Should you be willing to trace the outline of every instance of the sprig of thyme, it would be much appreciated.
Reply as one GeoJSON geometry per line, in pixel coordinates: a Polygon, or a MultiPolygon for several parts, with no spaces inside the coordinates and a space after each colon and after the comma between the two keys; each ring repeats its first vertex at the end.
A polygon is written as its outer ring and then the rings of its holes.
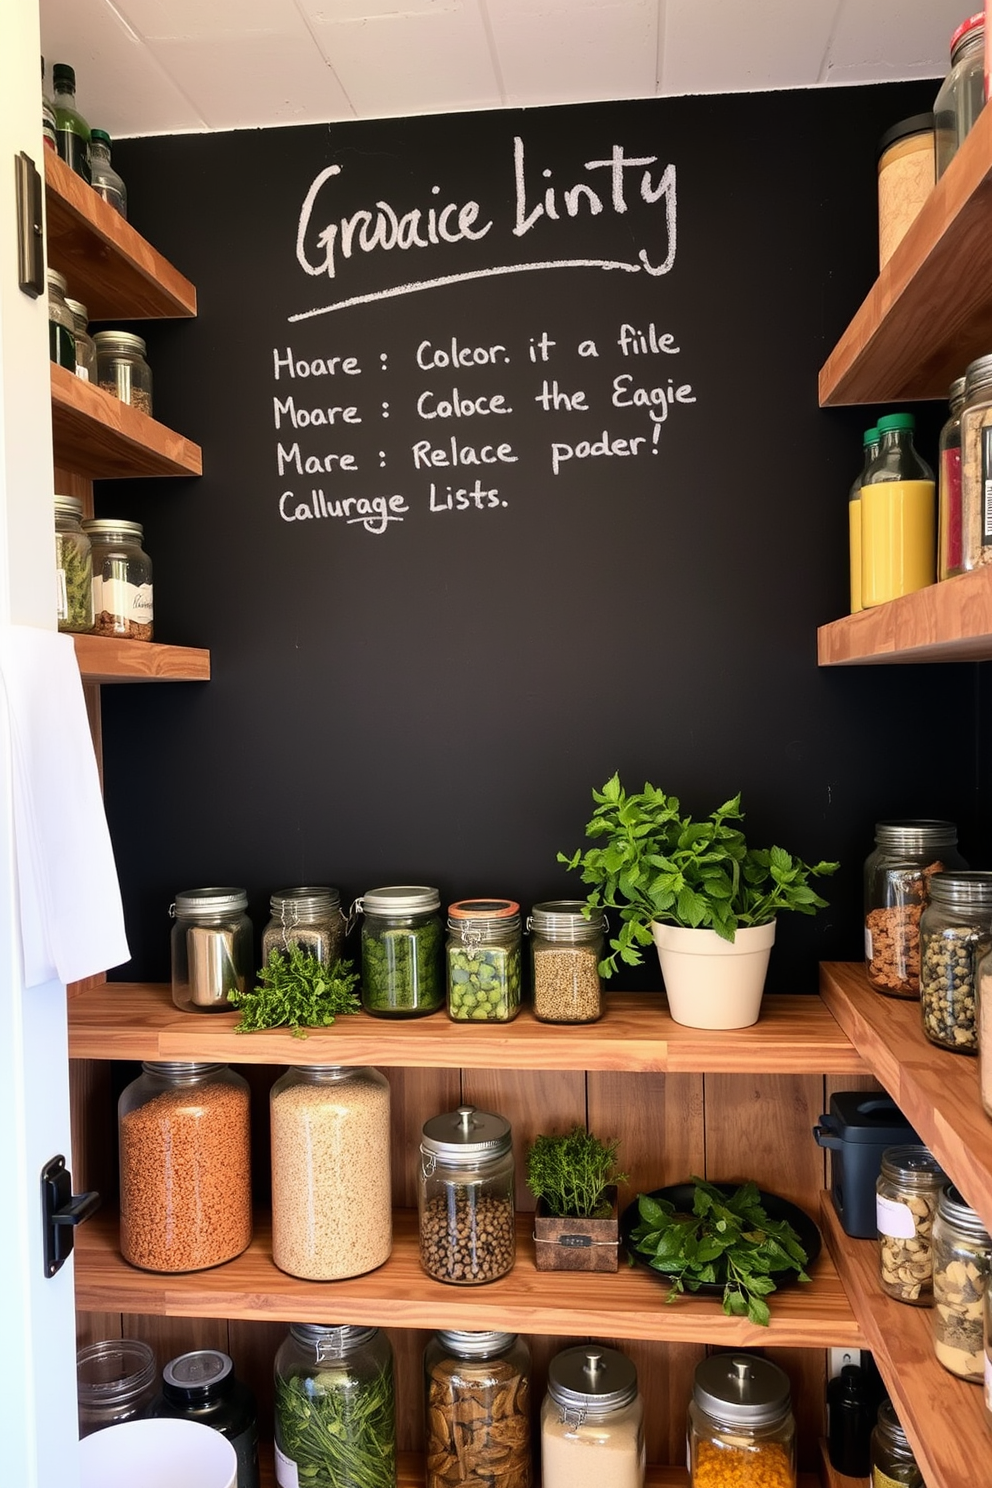
{"type": "Polygon", "coordinates": [[[292,941],[286,951],[272,949],[267,963],[259,973],[256,988],[244,992],[228,991],[228,1002],[241,1013],[235,1032],[249,1032],[284,1026],[289,1026],[294,1037],[307,1038],[305,1029],[324,1027],[334,1023],[336,1015],[359,1012],[361,1004],[354,990],[360,979],[351,962],[343,959],[328,967],[315,956],[292,941]]]}

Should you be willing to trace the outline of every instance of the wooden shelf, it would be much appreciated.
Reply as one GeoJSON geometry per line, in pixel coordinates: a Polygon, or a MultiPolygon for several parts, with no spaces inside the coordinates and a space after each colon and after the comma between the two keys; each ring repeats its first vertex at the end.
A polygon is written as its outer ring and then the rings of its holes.
{"type": "Polygon", "coordinates": [[[969,1488],[992,1481],[992,1444],[982,1387],[958,1379],[940,1365],[933,1352],[930,1310],[902,1304],[884,1294],[878,1280],[878,1249],[874,1240],[853,1240],[844,1233],[828,1195],[824,1195],[820,1226],[866,1336],[868,1345],[884,1378],[901,1423],[911,1443],[928,1488],[969,1488]]]}
{"type": "Polygon", "coordinates": [[[70,296],[84,303],[92,321],[195,316],[197,308],[195,287],[51,150],[45,150],[47,256],[49,264],[67,277],[70,296]]]}
{"type": "Polygon", "coordinates": [[[51,369],[52,417],[54,464],[92,479],[188,475],[202,474],[202,453],[196,444],[96,386],[52,362],[51,369]]]}
{"type": "Polygon", "coordinates": [[[837,1020],[860,1051],[871,1073],[879,1080],[986,1225],[992,1231],[992,1123],[985,1114],[980,1100],[978,1059],[937,1048],[921,1032],[919,1002],[886,997],[870,988],[862,964],[825,963],[821,969],[821,995],[837,1020]]]}
{"type": "Polygon", "coordinates": [[[819,1468],[821,1488],[871,1488],[870,1478],[866,1477],[853,1477],[840,1473],[834,1469],[830,1462],[828,1448],[826,1439],[820,1439],[820,1459],[819,1468]]]}
{"type": "Polygon", "coordinates": [[[983,568],[966,573],[888,603],[844,617],[819,628],[816,640],[819,666],[974,661],[992,658],[992,568],[983,568]]]}
{"type": "Polygon", "coordinates": [[[177,646],[85,634],[75,634],[73,638],[77,661],[84,682],[121,683],[208,681],[210,676],[210,653],[207,649],[177,646]]]}
{"type": "Polygon", "coordinates": [[[72,1058],[149,1060],[212,1059],[241,1064],[366,1063],[389,1067],[666,1072],[864,1074],[866,1068],[840,1027],[818,998],[810,996],[766,997],[760,1021],[751,1028],[724,1032],[690,1029],[672,1022],[662,994],[608,993],[604,1019],[591,1025],[561,1026],[541,1023],[525,1008],[511,1024],[484,1026],[452,1022],[443,1011],[419,1019],[377,1019],[363,1013],[339,1017],[330,1029],[312,1031],[304,1042],[282,1029],[242,1035],[234,1032],[236,1013],[190,1014],[175,1009],[168,986],[113,981],[88,989],[72,999],[69,1008],[69,1051],[72,1058]]]}
{"type": "Polygon", "coordinates": [[[985,109],[879,277],[819,375],[820,406],[939,398],[946,400],[951,382],[963,374],[968,363],[992,347],[992,242],[987,231],[992,209],[992,110],[985,109]]]}

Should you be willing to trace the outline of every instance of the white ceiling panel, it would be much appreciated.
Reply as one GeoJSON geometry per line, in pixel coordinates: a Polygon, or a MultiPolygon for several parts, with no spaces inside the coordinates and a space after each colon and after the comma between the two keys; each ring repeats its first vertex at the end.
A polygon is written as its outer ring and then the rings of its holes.
{"type": "Polygon", "coordinates": [[[495,41],[506,103],[522,105],[616,98],[654,96],[657,83],[658,10],[654,0],[619,0],[577,4],[572,0],[543,0],[535,5],[527,0],[486,0],[492,34],[495,41]]]}
{"type": "Polygon", "coordinates": [[[337,22],[387,16],[431,15],[443,11],[462,9],[463,0],[298,0],[300,10],[316,27],[337,22]]]}
{"type": "Polygon", "coordinates": [[[870,0],[844,0],[820,80],[829,83],[845,83],[916,77],[941,77],[949,68],[949,39],[963,19],[981,6],[964,0],[870,0]]]}
{"type": "Polygon", "coordinates": [[[128,23],[144,40],[175,39],[191,40],[198,37],[235,36],[241,31],[297,34],[302,28],[301,16],[294,0],[114,0],[116,7],[128,23]]]}
{"type": "MultiPolygon", "coordinates": [[[[665,94],[715,93],[809,86],[817,82],[838,9],[837,0],[729,0],[666,0],[660,91],[665,94]]],[[[869,0],[855,0],[860,7],[867,6],[869,0]]]]}

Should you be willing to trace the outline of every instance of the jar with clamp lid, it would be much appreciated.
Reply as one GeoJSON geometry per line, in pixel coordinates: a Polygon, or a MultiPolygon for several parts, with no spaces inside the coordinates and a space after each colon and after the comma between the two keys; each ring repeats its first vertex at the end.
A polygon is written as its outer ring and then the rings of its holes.
{"type": "Polygon", "coordinates": [[[600,1488],[607,1483],[613,1488],[644,1488],[646,1468],[643,1411],[634,1362],[618,1350],[601,1345],[588,1343],[566,1349],[554,1356],[549,1364],[547,1390],[541,1413],[542,1488],[600,1488]]]}
{"type": "Polygon", "coordinates": [[[48,311],[50,361],[74,373],[76,366],[75,339],[75,320],[66,302],[67,282],[64,276],[50,267],[46,272],[48,311]]]}
{"type": "Polygon", "coordinates": [[[396,1483],[396,1422],[393,1355],[387,1334],[376,1327],[293,1323],[276,1354],[274,1364],[275,1479],[280,1488],[297,1488],[301,1484],[319,1485],[323,1488],[393,1488],[396,1483]]]}
{"type": "Polygon", "coordinates": [[[345,923],[340,904],[340,894],[336,888],[324,886],[305,886],[277,890],[270,897],[271,916],[262,933],[262,962],[267,965],[273,951],[285,957],[293,944],[325,966],[332,967],[340,960],[344,937],[345,923]]]}
{"type": "Polygon", "coordinates": [[[77,1350],[77,1396],[79,1435],[81,1439],[105,1427],[145,1417],[150,1414],[155,1396],[157,1368],[154,1352],[145,1341],[129,1338],[117,1338],[93,1342],[77,1350]]]}
{"type": "Polygon", "coordinates": [[[864,864],[865,956],[868,980],[875,989],[890,996],[918,998],[920,987],[920,920],[930,897],[929,886],[932,876],[946,869],[963,869],[967,866],[957,850],[957,829],[953,822],[923,818],[897,821],[884,821],[875,823],[875,847],[864,864]]]}
{"type": "Polygon", "coordinates": [[[469,1481],[495,1488],[532,1488],[530,1426],[530,1352],[524,1339],[515,1333],[442,1330],[434,1335],[425,1348],[426,1488],[450,1488],[469,1481]]]}
{"type": "Polygon", "coordinates": [[[68,632],[88,632],[93,630],[93,600],[91,541],[81,527],[82,500],[73,496],[55,495],[56,576],[57,580],[57,614],[58,630],[68,632]]]}
{"type": "Polygon", "coordinates": [[[880,1282],[883,1290],[897,1301],[919,1306],[929,1306],[932,1298],[932,1230],[940,1192],[946,1180],[943,1170],[927,1148],[918,1143],[886,1148],[882,1155],[880,1173],[876,1183],[876,1223],[879,1245],[880,1282]]]}
{"type": "Polygon", "coordinates": [[[99,387],[146,415],[152,416],[152,374],[146,358],[146,341],[134,333],[116,329],[98,331],[94,337],[97,351],[99,387]]]}
{"type": "Polygon", "coordinates": [[[948,1371],[965,1380],[981,1384],[984,1378],[983,1299],[989,1275],[992,1240],[978,1214],[966,1204],[958,1190],[949,1182],[941,1189],[933,1229],[933,1307],[931,1315],[934,1349],[937,1359],[948,1371]]]}
{"type": "Polygon", "coordinates": [[[978,1046],[977,990],[979,961],[992,946],[992,873],[972,871],[935,874],[930,882],[931,901],[921,919],[921,981],[920,996],[923,1031],[933,1043],[960,1053],[976,1054],[978,1046]]]}
{"type": "Polygon", "coordinates": [[[143,548],[143,528],[139,523],[115,519],[86,519],[82,525],[91,542],[93,569],[94,629],[97,634],[120,638],[150,641],[153,636],[153,581],[151,560],[143,548]]]}
{"type": "Polygon", "coordinates": [[[444,1005],[443,936],[440,915],[440,893],[434,888],[415,884],[371,889],[355,902],[354,910],[364,913],[361,934],[361,973],[363,1006],[370,1014],[386,1017],[414,1017],[434,1012],[444,1005]]]}
{"type": "Polygon", "coordinates": [[[889,1399],[884,1399],[879,1406],[877,1420],[871,1439],[871,1488],[927,1488],[908,1440],[889,1399]]]}
{"type": "Polygon", "coordinates": [[[169,1361],[163,1370],[161,1392],[150,1413],[154,1417],[195,1421],[216,1430],[230,1442],[237,1456],[236,1488],[259,1488],[258,1435],[257,1410],[252,1392],[235,1374],[233,1361],[228,1354],[216,1349],[198,1349],[183,1354],[169,1361]]]}
{"type": "Polygon", "coordinates": [[[428,1276],[462,1287],[496,1280],[513,1268],[515,1255],[514,1169],[511,1126],[504,1117],[465,1106],[427,1120],[422,1131],[418,1185],[420,1261],[428,1276]]]}
{"type": "Polygon", "coordinates": [[[228,998],[229,991],[245,992],[253,970],[253,935],[251,923],[246,913],[248,895],[244,889],[232,887],[209,887],[183,891],[177,894],[170,911],[174,918],[171,939],[172,965],[172,997],[176,1006],[185,1011],[215,1012],[231,1010],[228,998]]]}
{"type": "Polygon", "coordinates": [[[533,905],[529,920],[534,1015],[540,1021],[551,1023],[588,1023],[599,1019],[603,1013],[602,988],[598,967],[603,953],[606,919],[600,911],[585,916],[586,902],[577,900],[554,900],[533,905]]]}
{"type": "Polygon", "coordinates": [[[447,1011],[454,1021],[510,1022],[519,1012],[521,997],[521,920],[518,903],[505,899],[474,899],[455,902],[448,908],[447,973],[447,1011]]]}
{"type": "Polygon", "coordinates": [[[790,1379],[777,1365],[762,1357],[741,1352],[716,1354],[705,1359],[696,1367],[693,1393],[688,1412],[688,1451],[691,1488],[723,1488],[728,1482],[761,1484],[763,1488],[796,1488],[795,1424],[791,1408],[790,1379]]]}

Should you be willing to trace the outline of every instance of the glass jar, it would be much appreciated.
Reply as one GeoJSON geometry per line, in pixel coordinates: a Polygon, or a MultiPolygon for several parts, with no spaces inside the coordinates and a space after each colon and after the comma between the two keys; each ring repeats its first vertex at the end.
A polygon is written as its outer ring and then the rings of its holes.
{"type": "Polygon", "coordinates": [[[50,361],[74,373],[76,365],[75,338],[75,322],[71,311],[66,302],[67,282],[64,276],[50,267],[46,272],[50,361]]]}
{"type": "Polygon", "coordinates": [[[978,1051],[980,1098],[986,1114],[992,1119],[992,950],[980,959],[978,967],[978,1051]]]}
{"type": "Polygon", "coordinates": [[[992,1420],[992,1287],[987,1284],[983,1292],[983,1330],[984,1376],[983,1398],[988,1417],[992,1420]]]}
{"type": "Polygon", "coordinates": [[[897,1301],[919,1306],[929,1306],[932,1298],[932,1229],[940,1192],[947,1177],[927,1147],[917,1144],[886,1148],[882,1155],[880,1173],[876,1183],[876,1223],[879,1245],[880,1282],[883,1290],[897,1301]]]}
{"type": "Polygon", "coordinates": [[[505,899],[470,899],[451,904],[448,909],[448,937],[446,949],[447,983],[447,1011],[453,1021],[510,1022],[519,1013],[521,998],[521,919],[518,903],[505,899]]]}
{"type": "Polygon", "coordinates": [[[960,1053],[976,1054],[978,1041],[976,1002],[978,963],[992,945],[992,872],[960,871],[935,874],[930,881],[931,900],[921,919],[921,1008],[924,1033],[933,1043],[960,1053]]]}
{"type": "Polygon", "coordinates": [[[553,1357],[549,1364],[547,1392],[541,1412],[542,1488],[597,1488],[608,1483],[610,1488],[644,1488],[646,1465],[642,1402],[638,1389],[636,1369],[632,1361],[616,1349],[588,1343],[566,1349],[553,1357]]]}
{"type": "Polygon", "coordinates": [[[586,902],[579,900],[554,900],[534,905],[529,920],[533,1007],[537,1020],[550,1023],[588,1023],[599,1019],[603,1012],[602,988],[598,967],[602,957],[607,923],[605,915],[595,912],[586,918],[586,902]]]}
{"type": "Polygon", "coordinates": [[[976,121],[985,103],[984,58],[984,10],[963,21],[952,35],[950,45],[950,69],[939,90],[934,104],[936,165],[936,178],[941,177],[976,121]]]}
{"type": "Polygon", "coordinates": [[[476,1285],[494,1280],[510,1271],[515,1258],[514,1170],[511,1126],[504,1117],[465,1106],[430,1119],[423,1125],[418,1186],[420,1257],[422,1268],[435,1279],[458,1285],[476,1285]]]}
{"type": "Polygon", "coordinates": [[[849,522],[850,613],[857,613],[863,608],[861,594],[862,572],[862,526],[860,500],[862,483],[872,461],[878,453],[879,443],[877,426],[864,431],[862,466],[850,489],[848,510],[849,522]]]}
{"type": "Polygon", "coordinates": [[[903,119],[887,130],[879,140],[876,152],[877,170],[879,268],[884,267],[919,213],[933,189],[935,181],[934,116],[929,112],[903,119]]]}
{"type": "Polygon", "coordinates": [[[374,1067],[292,1066],[274,1083],[270,1095],[273,1261],[282,1271],[307,1280],[332,1280],[366,1273],[385,1263],[392,1246],[390,1159],[390,1088],[387,1079],[374,1067]]]}
{"type": "Polygon", "coordinates": [[[175,921],[171,934],[172,996],[176,1006],[184,1011],[229,1012],[228,991],[246,992],[253,969],[253,935],[251,922],[246,914],[247,894],[244,889],[233,887],[208,887],[179,892],[169,910],[175,921]]]}
{"type": "Polygon", "coordinates": [[[94,128],[90,133],[89,161],[92,187],[119,215],[126,219],[126,185],[111,163],[111,138],[105,131],[94,128]]]}
{"type": "Polygon", "coordinates": [[[362,1003],[366,1011],[379,1017],[409,1017],[436,1012],[444,1003],[444,979],[442,961],[443,937],[438,889],[408,885],[373,889],[356,901],[355,909],[364,912],[361,936],[362,1003]]]}
{"type": "Polygon", "coordinates": [[[93,568],[94,629],[97,634],[129,639],[151,641],[153,634],[153,589],[151,561],[142,546],[144,528],[138,523],[112,519],[86,519],[82,525],[91,540],[93,568]]]}
{"type": "Polygon", "coordinates": [[[933,875],[947,869],[963,869],[967,867],[957,850],[957,828],[953,822],[931,819],[876,822],[875,826],[875,847],[864,864],[865,956],[868,980],[875,989],[894,997],[918,998],[920,987],[920,922],[929,898],[929,884],[933,875]]]}
{"type": "Polygon", "coordinates": [[[94,383],[98,381],[96,343],[88,333],[88,315],[87,306],[75,299],[67,297],[65,302],[73,318],[75,345],[75,373],[79,378],[94,383]]]}
{"type": "Polygon", "coordinates": [[[889,1399],[881,1401],[871,1440],[871,1488],[927,1488],[911,1447],[889,1399]]]}
{"type": "Polygon", "coordinates": [[[293,1324],[275,1356],[275,1476],[280,1488],[297,1488],[302,1482],[314,1488],[393,1488],[396,1482],[396,1441],[393,1355],[387,1335],[376,1327],[293,1324]]]}
{"type": "Polygon", "coordinates": [[[955,380],[949,391],[949,416],[942,428],[939,441],[938,484],[938,579],[944,580],[962,571],[961,442],[961,415],[964,403],[965,381],[963,377],[955,380]]]}
{"type": "Polygon", "coordinates": [[[530,1354],[526,1343],[518,1334],[501,1332],[469,1332],[442,1330],[430,1338],[425,1350],[426,1488],[446,1488],[472,1481],[493,1488],[530,1488],[532,1481],[530,1430],[530,1354]]]}
{"type": "Polygon", "coordinates": [[[966,368],[964,398],[960,416],[961,468],[961,546],[960,569],[966,571],[992,562],[992,511],[986,511],[985,492],[992,475],[992,355],[985,355],[971,362],[966,368]]]}
{"type": "Polygon", "coordinates": [[[97,350],[99,387],[148,416],[152,415],[152,374],[146,359],[146,341],[138,335],[117,329],[98,331],[94,337],[97,350]]]}
{"type": "Polygon", "coordinates": [[[965,1380],[982,1384],[984,1377],[983,1298],[989,1273],[992,1240],[976,1212],[966,1204],[955,1186],[947,1183],[941,1191],[933,1227],[933,1309],[931,1314],[934,1348],[937,1359],[948,1371],[965,1380]]]}
{"type": "Polygon", "coordinates": [[[913,447],[914,414],[896,413],[878,419],[880,447],[864,478],[861,493],[862,539],[862,604],[867,609],[936,582],[936,525],[934,473],[913,447]]]}
{"type": "Polygon", "coordinates": [[[88,182],[90,178],[88,153],[90,137],[89,125],[77,109],[75,94],[76,85],[74,67],[63,63],[54,63],[52,71],[53,93],[52,102],[55,114],[57,151],[60,156],[74,172],[88,182]]]}
{"type": "Polygon", "coordinates": [[[221,1063],[170,1062],[142,1063],[142,1074],[125,1088],[118,1103],[120,1162],[120,1239],[123,1258],[141,1269],[164,1273],[185,1272],[218,1265],[244,1252],[252,1238],[249,1087],[242,1077],[221,1063]]]}
{"type": "Polygon", "coordinates": [[[232,1444],[237,1457],[236,1488],[259,1488],[258,1437],[257,1409],[252,1391],[236,1377],[232,1358],[227,1354],[215,1349],[202,1349],[185,1353],[169,1362],[163,1370],[161,1392],[151,1411],[152,1416],[195,1421],[218,1431],[232,1444]]]}
{"type": "Polygon", "coordinates": [[[148,1344],[137,1339],[121,1338],[90,1343],[77,1351],[77,1396],[79,1435],[83,1438],[102,1428],[147,1416],[155,1396],[157,1368],[154,1352],[148,1344]]]}
{"type": "Polygon", "coordinates": [[[753,1488],[796,1488],[796,1446],[789,1377],[776,1365],[762,1357],[741,1351],[710,1356],[697,1365],[692,1399],[688,1411],[688,1451],[691,1488],[723,1488],[729,1482],[753,1488]]]}
{"type": "Polygon", "coordinates": [[[340,895],[337,889],[324,886],[306,886],[276,890],[270,898],[271,917],[262,933],[262,962],[267,964],[273,951],[284,956],[294,944],[326,966],[333,967],[340,959],[344,937],[345,923],[340,906],[340,895]]]}
{"type": "Polygon", "coordinates": [[[55,495],[55,529],[57,592],[57,614],[58,630],[66,632],[88,632],[93,630],[93,594],[91,544],[81,525],[82,500],[73,496],[55,495]]]}

